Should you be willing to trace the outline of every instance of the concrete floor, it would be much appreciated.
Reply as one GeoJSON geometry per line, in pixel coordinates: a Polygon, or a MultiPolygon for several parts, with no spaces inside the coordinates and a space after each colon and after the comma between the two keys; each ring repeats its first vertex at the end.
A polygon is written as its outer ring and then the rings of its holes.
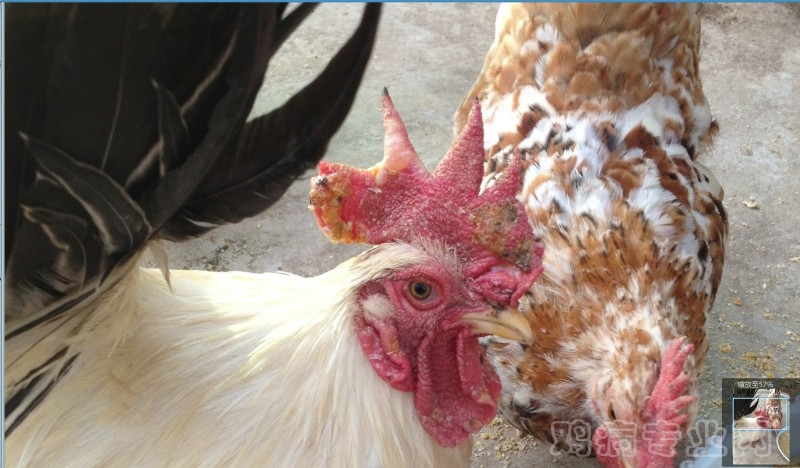
{"type": "MultiPolygon", "coordinates": [[[[704,6],[702,74],[706,93],[722,130],[711,153],[701,159],[715,173],[725,189],[731,230],[724,276],[716,306],[707,320],[712,346],[702,380],[702,419],[719,421],[721,377],[800,377],[800,157],[800,4],[712,4],[704,6]]],[[[382,158],[381,89],[386,86],[405,121],[414,146],[429,168],[433,168],[452,142],[452,115],[476,79],[493,36],[496,4],[386,4],[377,44],[352,113],[331,144],[326,159],[362,167],[371,166],[382,158]]],[[[214,270],[287,271],[304,275],[319,274],[366,248],[331,244],[319,231],[307,206],[309,173],[293,185],[281,201],[261,216],[233,226],[226,226],[197,241],[168,246],[171,267],[214,270]]],[[[271,65],[266,86],[253,114],[260,114],[282,102],[316,74],[357,23],[361,6],[348,4],[323,4],[293,37],[271,65]]],[[[558,466],[596,466],[596,461],[551,455],[547,444],[514,437],[508,426],[498,420],[477,437],[473,467],[558,466]]]]}

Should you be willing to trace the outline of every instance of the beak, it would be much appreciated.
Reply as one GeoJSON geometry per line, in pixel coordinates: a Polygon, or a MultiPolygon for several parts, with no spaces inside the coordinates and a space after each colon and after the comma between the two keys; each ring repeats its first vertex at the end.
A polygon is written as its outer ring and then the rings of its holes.
{"type": "Polygon", "coordinates": [[[628,461],[626,458],[622,457],[620,457],[621,463],[623,467],[624,468],[636,468],[636,463],[628,461]]]}
{"type": "Polygon", "coordinates": [[[522,313],[515,309],[505,309],[500,311],[468,313],[461,317],[460,322],[469,325],[473,333],[477,335],[495,335],[503,338],[528,344],[532,344],[534,337],[529,323],[522,313]]]}

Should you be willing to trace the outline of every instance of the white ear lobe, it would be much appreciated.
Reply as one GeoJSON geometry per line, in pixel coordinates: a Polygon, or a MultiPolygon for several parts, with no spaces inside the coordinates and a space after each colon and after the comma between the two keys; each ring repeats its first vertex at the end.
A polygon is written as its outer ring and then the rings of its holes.
{"type": "Polygon", "coordinates": [[[392,316],[395,312],[394,307],[388,297],[382,294],[372,294],[362,301],[362,311],[372,317],[380,319],[386,319],[392,316]]]}

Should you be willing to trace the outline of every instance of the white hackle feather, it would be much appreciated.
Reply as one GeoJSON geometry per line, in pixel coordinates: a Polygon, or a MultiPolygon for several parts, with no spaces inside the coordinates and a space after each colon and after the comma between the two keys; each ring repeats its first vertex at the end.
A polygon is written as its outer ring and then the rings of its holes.
{"type": "Polygon", "coordinates": [[[308,278],[285,274],[172,270],[172,293],[158,270],[136,269],[95,304],[96,323],[74,338],[76,346],[85,346],[71,373],[6,441],[8,466],[150,466],[389,467],[458,466],[469,456],[470,443],[451,449],[442,447],[419,425],[411,394],[394,390],[378,376],[362,352],[351,317],[358,310],[357,288],[408,265],[434,261],[453,267],[452,254],[431,245],[421,248],[403,244],[383,244],[320,276],[308,278]]]}

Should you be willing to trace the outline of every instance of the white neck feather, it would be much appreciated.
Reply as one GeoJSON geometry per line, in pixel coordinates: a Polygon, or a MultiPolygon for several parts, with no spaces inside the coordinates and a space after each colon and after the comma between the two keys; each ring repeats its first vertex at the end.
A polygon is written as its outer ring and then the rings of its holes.
{"type": "Polygon", "coordinates": [[[399,393],[378,377],[361,350],[351,319],[356,307],[355,292],[360,283],[350,261],[321,276],[309,279],[280,274],[216,273],[197,271],[172,271],[172,294],[156,269],[134,272],[111,292],[104,306],[113,311],[114,323],[106,319],[105,344],[93,353],[83,353],[72,377],[62,382],[31,417],[7,440],[8,460],[13,466],[23,466],[27,460],[38,466],[315,466],[378,467],[465,466],[469,463],[470,443],[449,450],[438,445],[419,424],[411,393],[399,393]],[[115,346],[118,337],[131,334],[131,321],[140,321],[131,336],[115,346]]]}

